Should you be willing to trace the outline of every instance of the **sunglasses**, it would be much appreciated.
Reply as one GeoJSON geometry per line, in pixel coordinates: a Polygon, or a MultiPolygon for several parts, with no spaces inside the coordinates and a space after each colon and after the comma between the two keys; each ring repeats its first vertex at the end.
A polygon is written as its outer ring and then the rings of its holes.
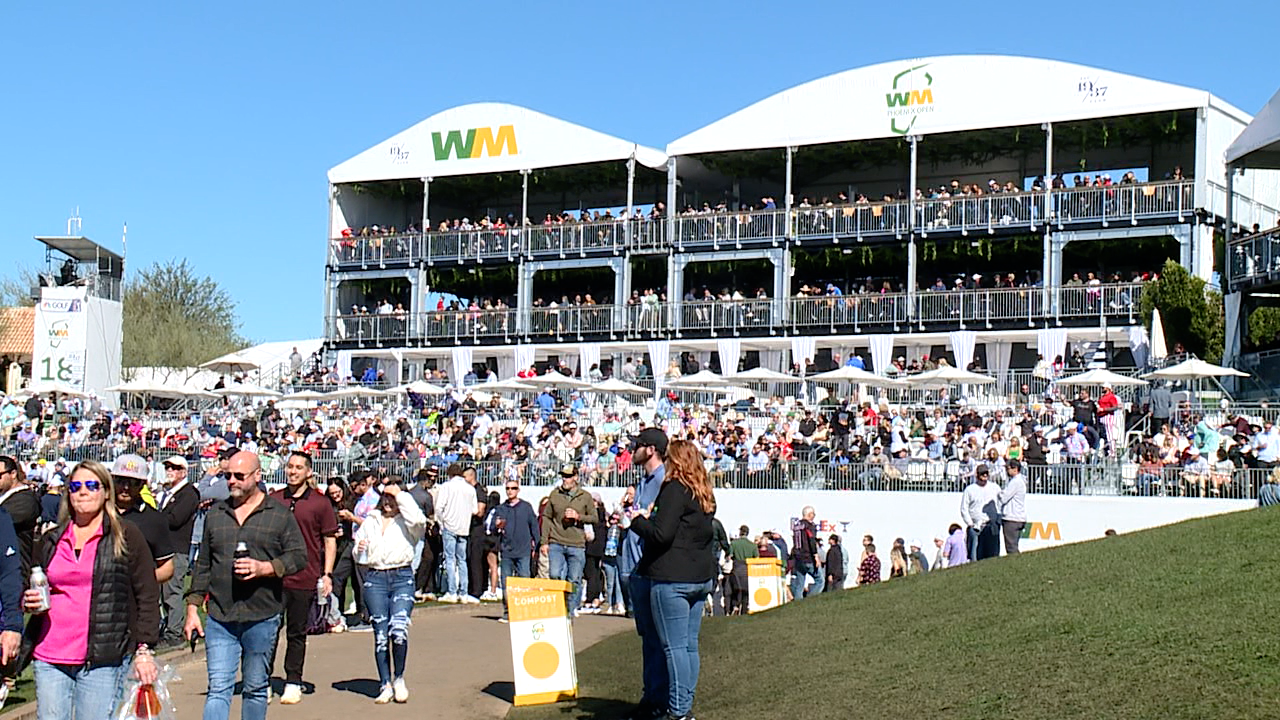
{"type": "Polygon", "coordinates": [[[255,470],[254,471],[244,472],[230,472],[229,475],[239,481],[243,481],[249,478],[259,471],[255,470]]]}
{"type": "Polygon", "coordinates": [[[101,481],[93,479],[82,481],[71,481],[67,484],[71,493],[79,492],[82,488],[94,492],[102,491],[103,485],[101,481]]]}
{"type": "Polygon", "coordinates": [[[505,489],[510,491],[513,490],[518,490],[520,486],[516,486],[512,485],[513,486],[506,486],[505,489]]]}

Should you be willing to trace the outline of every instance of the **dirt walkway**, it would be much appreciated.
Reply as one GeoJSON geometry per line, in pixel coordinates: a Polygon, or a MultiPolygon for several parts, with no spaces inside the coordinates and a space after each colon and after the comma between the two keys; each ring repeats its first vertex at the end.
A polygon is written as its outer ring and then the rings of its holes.
{"type": "MultiPolygon", "coordinates": [[[[369,712],[385,717],[411,717],[420,720],[471,718],[500,720],[506,716],[513,693],[513,676],[508,626],[497,622],[501,610],[493,604],[477,606],[439,606],[414,609],[406,676],[412,699],[405,705],[375,706],[372,699],[378,691],[373,657],[371,632],[335,634],[309,638],[305,677],[310,691],[297,706],[281,706],[275,701],[269,708],[270,717],[297,720],[328,718],[357,718],[369,712]]],[[[184,679],[173,690],[179,718],[200,718],[208,683],[204,663],[200,661],[179,666],[184,679]]],[[[630,620],[615,617],[583,616],[574,622],[575,644],[578,652],[612,634],[634,628],[630,620]]],[[[233,700],[231,718],[239,718],[239,696],[233,700]]],[[[283,637],[276,664],[283,661],[283,637]]]]}

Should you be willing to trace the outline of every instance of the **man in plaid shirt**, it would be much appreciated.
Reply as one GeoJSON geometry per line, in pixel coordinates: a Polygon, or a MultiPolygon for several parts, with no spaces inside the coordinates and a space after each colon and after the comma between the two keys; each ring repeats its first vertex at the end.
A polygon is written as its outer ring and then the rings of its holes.
{"type": "Polygon", "coordinates": [[[304,569],[308,557],[301,531],[288,508],[265,495],[260,488],[261,472],[259,458],[254,453],[240,452],[232,457],[227,467],[229,498],[211,507],[206,518],[201,551],[194,566],[187,601],[186,636],[202,635],[206,637],[209,686],[203,717],[208,720],[229,718],[230,703],[238,665],[243,674],[242,720],[262,720],[266,717],[270,662],[283,605],[283,578],[304,569]],[[203,629],[197,609],[207,600],[208,625],[203,629]],[[247,556],[235,558],[238,544],[247,546],[247,556]]]}

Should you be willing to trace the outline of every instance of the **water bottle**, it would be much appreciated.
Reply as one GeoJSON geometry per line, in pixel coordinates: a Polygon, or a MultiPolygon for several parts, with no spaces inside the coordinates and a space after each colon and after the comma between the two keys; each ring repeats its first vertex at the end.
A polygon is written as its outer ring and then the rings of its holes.
{"type": "MultiPolygon", "coordinates": [[[[237,543],[233,556],[234,561],[243,558],[249,558],[248,544],[242,541],[237,543]]],[[[232,575],[235,575],[234,570],[232,575]]],[[[239,579],[238,575],[235,576],[239,579]]]]}
{"type": "Polygon", "coordinates": [[[320,608],[322,609],[326,607],[328,598],[324,591],[324,587],[323,578],[317,580],[316,586],[317,602],[320,608]]]}
{"type": "Polygon", "coordinates": [[[50,609],[50,586],[47,578],[41,566],[34,566],[31,571],[30,584],[30,589],[37,591],[40,596],[40,606],[36,611],[37,613],[46,612],[50,609]]]}

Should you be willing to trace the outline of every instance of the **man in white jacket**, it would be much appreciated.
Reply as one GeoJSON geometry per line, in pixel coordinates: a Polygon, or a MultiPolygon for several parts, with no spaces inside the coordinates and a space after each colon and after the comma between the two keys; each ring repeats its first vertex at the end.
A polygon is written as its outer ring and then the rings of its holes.
{"type": "Polygon", "coordinates": [[[967,486],[963,492],[960,509],[961,516],[967,528],[968,553],[970,561],[974,561],[998,556],[1000,551],[999,524],[999,504],[1000,486],[989,480],[990,471],[987,465],[981,464],[976,469],[973,483],[967,486]]]}
{"type": "Polygon", "coordinates": [[[1019,542],[1026,520],[1025,500],[1026,496],[1026,483],[1021,471],[1021,462],[1016,459],[1009,459],[1005,465],[1007,480],[1004,488],[999,495],[999,505],[1005,550],[1006,555],[1019,555],[1019,542]]]}
{"type": "Polygon", "coordinates": [[[460,464],[454,462],[447,470],[450,480],[439,487],[436,498],[436,516],[441,528],[444,562],[446,594],[439,599],[442,603],[478,603],[479,601],[468,593],[469,577],[467,559],[467,550],[471,518],[478,514],[479,504],[476,488],[465,480],[460,464]]]}

